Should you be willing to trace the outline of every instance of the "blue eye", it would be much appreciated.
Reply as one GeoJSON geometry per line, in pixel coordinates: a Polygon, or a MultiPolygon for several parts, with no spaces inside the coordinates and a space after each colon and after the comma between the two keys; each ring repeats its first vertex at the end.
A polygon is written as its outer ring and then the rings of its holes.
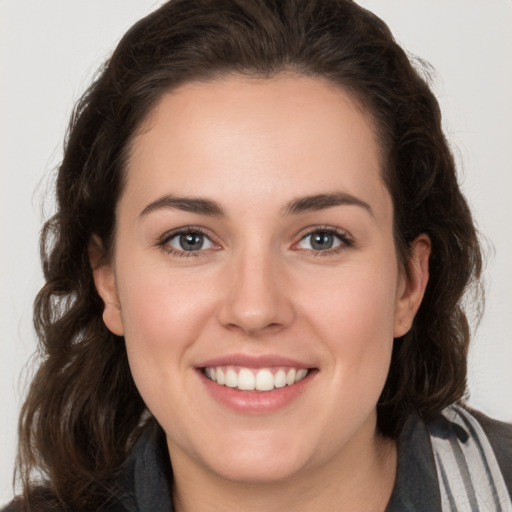
{"type": "Polygon", "coordinates": [[[350,245],[345,236],[332,230],[317,230],[306,235],[301,239],[297,246],[298,248],[316,251],[325,251],[341,247],[350,245]]]}
{"type": "Polygon", "coordinates": [[[202,250],[211,249],[214,245],[212,241],[204,234],[198,231],[189,231],[178,233],[170,237],[165,241],[165,245],[176,251],[190,252],[194,252],[202,250]]]}

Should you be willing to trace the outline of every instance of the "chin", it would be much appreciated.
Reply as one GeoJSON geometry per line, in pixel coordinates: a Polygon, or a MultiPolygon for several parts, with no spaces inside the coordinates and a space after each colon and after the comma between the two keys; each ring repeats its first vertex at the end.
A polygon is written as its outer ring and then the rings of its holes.
{"type": "Polygon", "coordinates": [[[304,469],[304,460],[289,453],[271,453],[264,454],[258,453],[259,454],[252,453],[240,456],[237,454],[232,454],[215,467],[210,468],[219,476],[227,480],[243,484],[262,485],[267,485],[290,480],[304,469]]]}
{"type": "Polygon", "coordinates": [[[293,439],[289,432],[271,433],[270,432],[225,436],[225,442],[217,442],[212,446],[213,450],[206,453],[198,454],[202,465],[225,480],[247,484],[268,484],[280,482],[291,479],[305,468],[313,455],[308,448],[303,445],[300,439],[293,439]]]}

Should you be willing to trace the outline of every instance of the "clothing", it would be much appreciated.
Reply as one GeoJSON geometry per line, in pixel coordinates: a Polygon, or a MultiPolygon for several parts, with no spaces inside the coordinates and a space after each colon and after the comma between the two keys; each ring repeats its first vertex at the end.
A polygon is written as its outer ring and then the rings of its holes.
{"type": "MultiPolygon", "coordinates": [[[[436,437],[447,440],[454,444],[468,442],[474,437],[468,428],[460,427],[451,414],[441,415],[432,422],[426,423],[416,415],[412,415],[406,422],[397,442],[398,452],[397,474],[394,489],[386,512],[443,512],[441,497],[440,480],[436,466],[433,445],[436,437]]],[[[512,425],[494,420],[476,411],[471,411],[471,415],[481,426],[491,446],[508,493],[508,498],[512,501],[512,425]]],[[[460,512],[487,512],[495,509],[460,508],[460,512]]],[[[498,510],[510,512],[512,508],[507,507],[498,510]]],[[[469,480],[472,476],[472,469],[468,468],[469,480]]],[[[466,481],[465,486],[470,487],[472,482],[466,481]]]]}
{"type": "Polygon", "coordinates": [[[479,422],[464,407],[453,405],[444,410],[441,417],[435,422],[428,426],[437,470],[443,512],[457,512],[461,510],[499,512],[503,510],[512,511],[512,501],[497,460],[491,445],[479,422]]]}
{"type": "MultiPolygon", "coordinates": [[[[397,441],[398,462],[395,486],[386,512],[443,512],[438,473],[433,446],[438,438],[449,442],[453,447],[474,440],[475,433],[461,421],[456,421],[454,411],[449,411],[432,422],[426,423],[416,414],[412,414],[407,420],[397,441]]],[[[128,490],[118,504],[112,504],[104,512],[172,512],[172,503],[170,494],[172,471],[169,460],[164,432],[155,423],[146,429],[123,465],[118,479],[119,487],[128,490]]],[[[478,421],[492,449],[508,495],[512,504],[512,425],[493,420],[478,412],[471,410],[471,416],[478,421]]],[[[488,512],[481,508],[467,508],[468,511],[488,512]]],[[[472,469],[470,462],[467,473],[471,481],[472,469]]],[[[510,512],[512,508],[508,509],[504,507],[496,509],[502,512],[510,512]]],[[[2,512],[15,512],[16,508],[7,508],[2,512]]],[[[465,508],[459,511],[466,512],[465,508]]]]}

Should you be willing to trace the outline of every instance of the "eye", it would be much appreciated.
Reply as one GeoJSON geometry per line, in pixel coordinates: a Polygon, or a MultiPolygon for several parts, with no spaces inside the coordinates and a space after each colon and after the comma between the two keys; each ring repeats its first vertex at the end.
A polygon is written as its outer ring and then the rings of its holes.
{"type": "Polygon", "coordinates": [[[333,229],[319,229],[309,233],[303,237],[301,239],[296,246],[299,249],[303,249],[317,251],[327,251],[349,246],[350,243],[345,234],[340,233],[333,229]]]}
{"type": "Polygon", "coordinates": [[[172,252],[180,253],[181,252],[195,252],[214,248],[215,246],[211,239],[199,230],[187,230],[172,234],[165,239],[162,244],[163,246],[172,252]]]}

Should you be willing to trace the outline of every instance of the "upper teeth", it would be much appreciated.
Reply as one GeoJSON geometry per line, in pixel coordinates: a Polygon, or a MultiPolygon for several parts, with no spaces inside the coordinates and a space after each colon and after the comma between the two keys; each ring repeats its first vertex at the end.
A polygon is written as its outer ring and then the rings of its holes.
{"type": "Polygon", "coordinates": [[[253,369],[241,367],[205,367],[204,372],[205,376],[218,384],[241,390],[247,390],[268,391],[296,383],[305,378],[308,373],[307,369],[286,368],[272,369],[267,368],[257,369],[253,369]]]}

